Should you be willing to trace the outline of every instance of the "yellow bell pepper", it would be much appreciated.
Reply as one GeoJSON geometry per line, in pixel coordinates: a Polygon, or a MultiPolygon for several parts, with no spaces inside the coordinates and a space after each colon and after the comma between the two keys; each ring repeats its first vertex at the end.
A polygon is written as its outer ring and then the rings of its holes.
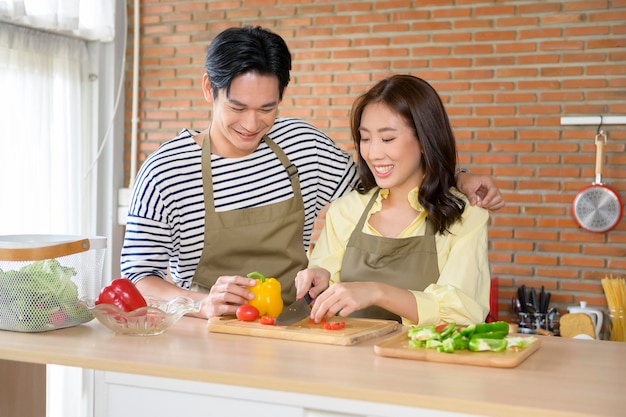
{"type": "Polygon", "coordinates": [[[283,311],[283,302],[281,292],[281,284],[276,278],[267,278],[259,272],[252,272],[247,275],[247,277],[256,279],[256,285],[252,287],[247,287],[254,295],[253,299],[248,301],[248,304],[253,306],[259,310],[260,317],[266,315],[270,317],[275,318],[283,311]]]}

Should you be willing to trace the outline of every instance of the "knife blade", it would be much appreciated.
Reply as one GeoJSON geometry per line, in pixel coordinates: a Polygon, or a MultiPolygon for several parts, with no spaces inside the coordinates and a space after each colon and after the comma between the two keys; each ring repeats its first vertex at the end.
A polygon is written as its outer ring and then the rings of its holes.
{"type": "Polygon", "coordinates": [[[307,292],[304,297],[297,300],[288,306],[283,309],[283,310],[275,320],[275,325],[286,326],[297,322],[306,318],[310,316],[311,310],[310,305],[312,301],[311,297],[307,292]]]}

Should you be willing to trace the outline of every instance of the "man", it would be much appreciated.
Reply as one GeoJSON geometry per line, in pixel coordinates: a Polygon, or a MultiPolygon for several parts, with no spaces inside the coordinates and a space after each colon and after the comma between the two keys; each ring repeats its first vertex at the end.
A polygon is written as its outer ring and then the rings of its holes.
{"type": "MultiPolygon", "coordinates": [[[[280,280],[284,302],[288,304],[295,300],[295,275],[308,264],[306,254],[317,214],[326,204],[351,190],[357,181],[356,167],[351,156],[341,150],[327,135],[304,121],[277,118],[278,108],[290,78],[291,53],[281,37],[265,29],[248,27],[226,29],[214,39],[207,52],[202,87],[205,98],[213,106],[213,118],[205,131],[198,132],[185,129],[175,138],[165,143],[144,162],[137,176],[130,206],[121,260],[122,274],[132,280],[143,293],[168,299],[183,295],[202,301],[202,309],[196,316],[206,318],[235,313],[237,307],[251,299],[253,294],[246,288],[256,282],[244,275],[255,270],[280,280]]],[[[484,207],[495,210],[504,205],[503,199],[491,178],[462,173],[459,177],[459,188],[484,207]]]]}

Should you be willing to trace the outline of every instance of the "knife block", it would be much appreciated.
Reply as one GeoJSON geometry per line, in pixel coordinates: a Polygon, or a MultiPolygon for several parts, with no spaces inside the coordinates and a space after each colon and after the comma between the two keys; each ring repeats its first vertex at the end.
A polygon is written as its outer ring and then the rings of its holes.
{"type": "Polygon", "coordinates": [[[559,324],[560,320],[560,316],[557,311],[551,318],[549,314],[539,313],[530,313],[520,312],[518,315],[518,319],[519,333],[536,333],[536,329],[543,329],[552,332],[556,336],[560,335],[560,328],[559,324]]]}

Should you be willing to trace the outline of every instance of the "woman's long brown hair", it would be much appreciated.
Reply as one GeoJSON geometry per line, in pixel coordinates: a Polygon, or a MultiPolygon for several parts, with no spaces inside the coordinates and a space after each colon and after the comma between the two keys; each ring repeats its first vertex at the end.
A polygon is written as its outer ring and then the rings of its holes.
{"type": "Polygon", "coordinates": [[[411,75],[395,75],[380,81],[368,91],[356,99],[352,107],[351,118],[351,129],[353,141],[358,152],[358,168],[361,186],[358,191],[365,194],[377,185],[373,174],[362,157],[360,151],[361,134],[360,130],[362,114],[366,106],[373,103],[382,103],[402,117],[413,130],[416,138],[419,142],[423,153],[422,160],[425,175],[419,190],[418,200],[428,214],[428,219],[439,233],[447,231],[453,223],[460,219],[465,207],[465,202],[451,193],[450,188],[455,186],[454,172],[456,167],[457,153],[455,140],[445,108],[438,94],[431,85],[422,79],[411,75]]]}

